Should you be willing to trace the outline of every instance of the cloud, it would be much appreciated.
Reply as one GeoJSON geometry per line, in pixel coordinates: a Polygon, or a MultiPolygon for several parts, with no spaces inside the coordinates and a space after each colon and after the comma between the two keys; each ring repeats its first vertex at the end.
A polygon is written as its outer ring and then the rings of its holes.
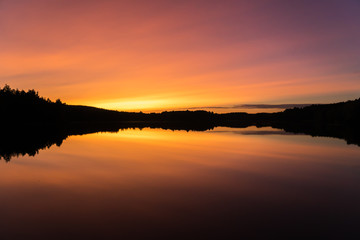
{"type": "Polygon", "coordinates": [[[240,105],[226,106],[212,106],[196,107],[186,108],[189,109],[194,109],[192,110],[199,109],[276,109],[285,109],[297,107],[300,108],[312,105],[313,104],[238,104],[240,105]]]}
{"type": "Polygon", "coordinates": [[[269,109],[273,108],[286,109],[297,107],[301,108],[304,107],[312,105],[313,104],[245,104],[243,105],[236,105],[232,108],[246,108],[263,109],[269,109]]]}

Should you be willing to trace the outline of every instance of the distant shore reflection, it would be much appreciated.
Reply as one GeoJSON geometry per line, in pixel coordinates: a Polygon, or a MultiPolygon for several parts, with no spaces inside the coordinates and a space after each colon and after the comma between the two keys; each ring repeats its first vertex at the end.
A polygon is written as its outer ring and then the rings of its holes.
{"type": "MultiPolygon", "coordinates": [[[[136,129],[151,128],[176,131],[219,131],[216,126],[197,126],[169,125],[155,124],[147,125],[143,123],[132,123],[119,126],[114,126],[80,125],[63,128],[48,126],[43,127],[18,129],[14,131],[10,130],[4,130],[0,140],[0,160],[3,159],[8,162],[13,158],[26,155],[30,156],[34,156],[39,153],[39,150],[47,149],[54,145],[60,147],[64,140],[73,135],[81,135],[100,132],[110,132],[114,133],[128,129],[136,129]]],[[[346,140],[347,144],[354,144],[360,147],[360,135],[356,129],[332,128],[327,128],[323,127],[319,128],[291,127],[277,126],[270,128],[266,128],[259,126],[249,129],[250,126],[231,126],[233,134],[252,135],[304,135],[328,137],[346,140]]]]}

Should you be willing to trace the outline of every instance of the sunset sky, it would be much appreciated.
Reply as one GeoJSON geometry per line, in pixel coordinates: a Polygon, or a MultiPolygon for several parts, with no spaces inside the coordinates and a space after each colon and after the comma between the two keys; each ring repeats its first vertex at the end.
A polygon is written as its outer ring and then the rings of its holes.
{"type": "Polygon", "coordinates": [[[54,100],[58,98],[69,104],[80,104],[127,111],[149,111],[191,109],[210,107],[215,111],[239,111],[243,109],[242,105],[281,104],[327,103],[360,98],[360,0],[216,0],[181,0],[127,0],[0,0],[0,85],[8,84],[13,88],[38,90],[40,95],[54,100]]]}

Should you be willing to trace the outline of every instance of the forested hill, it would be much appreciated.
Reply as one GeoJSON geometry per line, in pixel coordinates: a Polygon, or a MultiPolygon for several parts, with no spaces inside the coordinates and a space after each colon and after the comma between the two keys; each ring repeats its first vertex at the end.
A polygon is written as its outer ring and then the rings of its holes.
{"type": "Polygon", "coordinates": [[[316,126],[322,125],[333,126],[337,125],[358,126],[360,121],[360,99],[344,102],[329,104],[318,104],[300,108],[296,108],[286,109],[285,111],[274,113],[260,113],[256,114],[234,113],[222,114],[221,121],[232,122],[237,121],[245,122],[257,125],[268,125],[272,126],[280,124],[281,125],[318,125],[316,126]]]}
{"type": "Polygon", "coordinates": [[[139,112],[124,112],[109,110],[86,106],[69,105],[62,103],[59,99],[54,102],[39,96],[38,92],[31,90],[25,91],[10,88],[7,84],[5,87],[0,90],[0,110],[2,117],[0,121],[10,124],[56,124],[86,122],[95,122],[97,123],[104,122],[147,121],[177,121],[196,122],[213,121],[215,114],[204,111],[185,111],[144,114],[139,112]]]}
{"type": "Polygon", "coordinates": [[[309,122],[316,122],[320,123],[323,122],[329,124],[343,124],[358,125],[360,121],[360,97],[359,99],[351,101],[336,103],[332,104],[314,105],[309,106],[302,108],[298,108],[288,109],[283,112],[279,114],[283,121],[287,121],[302,122],[306,123],[309,122]]]}
{"type": "Polygon", "coordinates": [[[177,111],[147,114],[131,112],[122,112],[102,109],[93,107],[69,105],[62,103],[59,99],[54,102],[39,96],[35,90],[22,91],[13,89],[6,85],[0,89],[0,102],[1,122],[11,124],[56,124],[90,122],[100,123],[140,122],[145,126],[147,122],[171,122],[193,124],[199,127],[208,128],[219,126],[271,125],[342,125],[357,126],[360,121],[360,99],[333,104],[313,105],[301,108],[288,109],[282,112],[274,113],[261,113],[257,114],[237,113],[218,114],[205,111],[177,111]]]}

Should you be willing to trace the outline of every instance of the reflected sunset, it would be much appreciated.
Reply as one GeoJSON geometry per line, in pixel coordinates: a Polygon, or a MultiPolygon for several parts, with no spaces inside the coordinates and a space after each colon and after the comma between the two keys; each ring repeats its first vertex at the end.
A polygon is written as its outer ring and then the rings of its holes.
{"type": "MultiPolygon", "coordinates": [[[[187,236],[188,231],[198,234],[200,223],[206,239],[216,239],[225,231],[233,236],[258,236],[261,232],[252,233],[252,229],[273,229],[279,224],[291,228],[311,216],[316,216],[316,221],[323,221],[322,225],[329,233],[337,217],[347,213],[346,223],[350,223],[360,212],[351,206],[358,203],[360,196],[352,192],[352,188],[358,188],[358,175],[348,174],[359,167],[359,146],[347,146],[343,140],[324,138],[318,139],[303,135],[284,135],[283,131],[270,128],[256,128],[234,129],[222,127],[204,132],[191,132],[154,129],[128,129],[113,133],[99,133],[82,136],[71,136],[59,147],[53,146],[49,149],[40,151],[36,157],[24,157],[13,159],[10,164],[0,160],[1,211],[4,217],[0,225],[13,232],[12,236],[19,239],[23,236],[41,237],[52,233],[57,226],[65,226],[55,237],[74,236],[80,232],[83,237],[100,236],[106,232],[111,236],[144,239],[150,234],[165,238],[174,234],[180,238],[187,236]],[[340,192],[342,196],[350,196],[346,205],[339,209],[337,196],[340,192]],[[28,222],[20,231],[15,231],[16,221],[20,218],[28,222]],[[318,202],[325,201],[328,204],[317,210],[318,202]],[[285,214],[295,215],[299,218],[279,218],[285,214]],[[333,215],[324,217],[322,213],[330,210],[333,215]],[[232,227],[233,222],[240,224],[245,228],[232,227]],[[141,231],[136,231],[137,226],[142,226],[141,231]],[[40,233],[32,230],[42,228],[40,233]],[[259,214],[266,223],[258,219],[259,214]]],[[[286,230],[284,234],[292,231],[286,230]]]]}

